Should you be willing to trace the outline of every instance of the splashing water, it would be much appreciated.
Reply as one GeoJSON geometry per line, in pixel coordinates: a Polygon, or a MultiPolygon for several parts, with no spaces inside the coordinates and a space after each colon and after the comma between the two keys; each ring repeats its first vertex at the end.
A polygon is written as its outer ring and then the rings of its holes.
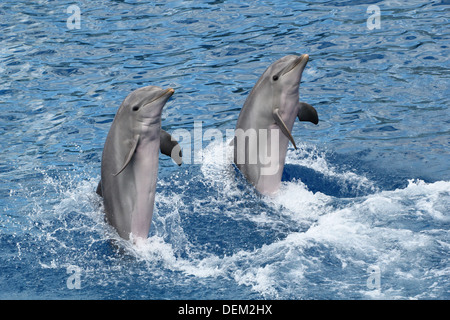
{"type": "MultiPolygon", "coordinates": [[[[71,265],[81,267],[82,293],[90,297],[117,297],[117,289],[123,290],[122,297],[183,297],[189,287],[189,297],[204,298],[256,297],[271,298],[432,298],[445,296],[448,285],[447,244],[449,216],[447,210],[450,197],[450,183],[443,181],[432,183],[410,180],[405,188],[388,191],[376,191],[368,195],[343,198],[310,191],[300,179],[284,181],[280,192],[273,197],[260,197],[233,168],[232,157],[216,163],[214,153],[232,151],[227,143],[212,143],[208,148],[203,164],[164,176],[158,184],[157,203],[150,237],[135,245],[120,238],[111,227],[104,222],[101,201],[94,192],[98,179],[79,180],[80,176],[51,177],[44,172],[44,193],[52,193],[56,199],[47,203],[35,203],[27,220],[28,227],[1,237],[10,249],[9,263],[21,269],[33,254],[37,257],[29,272],[34,275],[23,295],[42,294],[39,286],[46,286],[49,296],[69,294],[61,279],[68,276],[66,270],[71,265]],[[377,266],[380,271],[381,285],[379,290],[370,290],[366,284],[369,266],[377,266]],[[61,178],[69,184],[62,188],[61,178]],[[54,287],[57,279],[60,284],[59,289],[54,287]]],[[[287,162],[313,170],[318,175],[325,175],[337,184],[375,189],[375,183],[350,171],[344,172],[326,161],[326,155],[304,144],[297,152],[289,151],[287,162]]]]}

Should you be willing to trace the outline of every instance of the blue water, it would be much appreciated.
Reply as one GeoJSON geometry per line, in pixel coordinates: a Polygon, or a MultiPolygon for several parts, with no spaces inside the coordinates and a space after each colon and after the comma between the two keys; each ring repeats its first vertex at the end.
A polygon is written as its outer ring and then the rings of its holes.
{"type": "Polygon", "coordinates": [[[249,1],[113,1],[5,1],[0,2],[0,182],[0,298],[33,299],[450,299],[450,61],[450,5],[448,1],[249,1]],[[168,133],[180,128],[194,132],[194,122],[201,122],[204,130],[217,128],[225,137],[212,142],[198,137],[180,142],[185,149],[199,141],[205,149],[202,162],[178,167],[167,157],[161,156],[154,218],[148,241],[138,247],[122,239],[104,222],[101,200],[94,192],[100,176],[100,163],[103,144],[117,108],[129,92],[146,84],[175,88],[175,93],[164,109],[162,125],[168,133]],[[302,80],[299,96],[318,110],[320,125],[296,122],[293,132],[299,150],[289,148],[281,192],[273,198],[259,197],[233,168],[225,131],[233,129],[246,96],[267,66],[280,57],[294,53],[311,55],[302,80]],[[378,5],[381,11],[380,29],[367,29],[369,3],[378,5]],[[78,4],[81,14],[80,29],[68,29],[68,6],[78,4]],[[81,285],[71,289],[70,283],[81,285]]]}

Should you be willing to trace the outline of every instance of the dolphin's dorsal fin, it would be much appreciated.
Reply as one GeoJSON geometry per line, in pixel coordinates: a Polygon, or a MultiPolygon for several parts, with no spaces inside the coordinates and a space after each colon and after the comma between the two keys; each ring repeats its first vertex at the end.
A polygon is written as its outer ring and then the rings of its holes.
{"type": "Polygon", "coordinates": [[[181,148],[178,143],[170,134],[165,131],[161,129],[160,136],[160,147],[161,153],[171,157],[175,163],[179,165],[179,167],[182,163],[182,155],[181,148]]]}
{"type": "Polygon", "coordinates": [[[307,103],[303,102],[299,102],[298,120],[302,121],[307,121],[311,122],[317,125],[319,121],[318,116],[316,109],[307,103]]]}
{"type": "Polygon", "coordinates": [[[123,165],[121,169],[115,174],[112,175],[116,176],[119,175],[127,166],[131,160],[136,150],[137,146],[139,142],[140,135],[136,135],[132,141],[131,140],[130,148],[129,152],[123,165]]]}
{"type": "Polygon", "coordinates": [[[273,110],[273,117],[276,123],[280,128],[283,133],[292,143],[295,149],[297,149],[294,139],[288,129],[286,125],[282,119],[280,114],[279,113],[279,108],[277,108],[273,110]]]}

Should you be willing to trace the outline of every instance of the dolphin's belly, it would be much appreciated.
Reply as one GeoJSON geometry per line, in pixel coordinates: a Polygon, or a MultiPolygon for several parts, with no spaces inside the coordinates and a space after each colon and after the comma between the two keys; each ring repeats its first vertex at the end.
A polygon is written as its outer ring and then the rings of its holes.
{"type": "Polygon", "coordinates": [[[268,195],[273,194],[278,191],[281,184],[281,179],[284,167],[285,159],[289,140],[275,123],[267,128],[267,141],[258,141],[260,147],[259,152],[260,159],[259,166],[260,174],[257,182],[255,185],[257,190],[262,193],[268,195]]]}
{"type": "Polygon", "coordinates": [[[131,216],[131,233],[136,237],[146,238],[151,224],[155,199],[159,157],[159,136],[157,140],[143,141],[142,142],[136,151],[132,168],[135,182],[135,203],[131,216]]]}
{"type": "MultiPolygon", "coordinates": [[[[264,126],[259,126],[244,128],[237,128],[235,139],[235,147],[234,162],[249,182],[253,184],[260,193],[265,194],[273,194],[278,190],[281,184],[281,179],[289,140],[281,131],[277,124],[273,123],[264,123],[264,126]],[[245,136],[238,138],[239,134],[245,136]],[[238,129],[242,130],[240,133],[238,129]]],[[[293,127],[293,122],[289,121],[290,127],[293,127]]]]}

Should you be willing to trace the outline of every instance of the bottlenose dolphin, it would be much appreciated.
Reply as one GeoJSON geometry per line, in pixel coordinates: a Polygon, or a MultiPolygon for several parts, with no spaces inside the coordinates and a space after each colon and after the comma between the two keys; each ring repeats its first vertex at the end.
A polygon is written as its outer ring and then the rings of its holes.
{"type": "Polygon", "coordinates": [[[96,191],[103,199],[107,222],[111,224],[122,238],[129,239],[147,238],[152,220],[159,161],[159,151],[166,155],[170,155],[177,164],[181,166],[181,149],[177,142],[171,138],[170,134],[161,129],[161,116],[163,107],[174,92],[173,88],[165,89],[154,86],[148,86],[138,89],[129,94],[122,103],[116,114],[105,142],[101,164],[101,180],[96,191]]]}
{"type": "Polygon", "coordinates": [[[288,55],[278,60],[269,66],[256,83],[246,100],[241,110],[237,123],[233,142],[234,146],[234,162],[249,182],[253,184],[260,193],[267,195],[277,192],[281,184],[281,178],[284,166],[287,149],[290,140],[296,149],[296,145],[291,133],[296,117],[301,121],[309,121],[317,125],[318,121],[317,111],[310,105],[304,102],[299,102],[299,89],[302,73],[310,56],[306,54],[300,56],[288,55]]]}

